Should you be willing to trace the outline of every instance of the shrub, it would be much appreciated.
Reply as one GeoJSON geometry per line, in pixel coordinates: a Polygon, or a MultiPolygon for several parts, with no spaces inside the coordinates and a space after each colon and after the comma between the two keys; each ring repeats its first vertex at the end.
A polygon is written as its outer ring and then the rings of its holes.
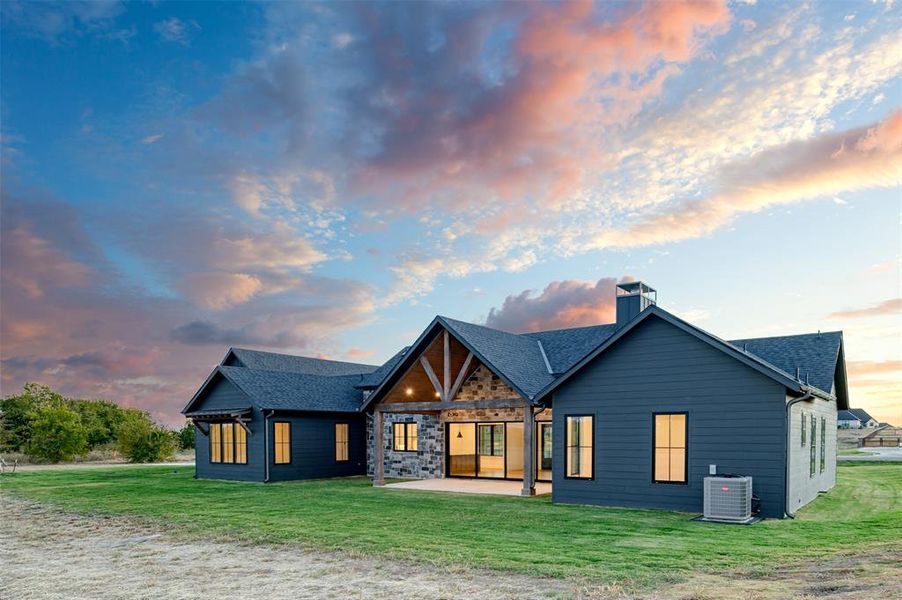
{"type": "Polygon", "coordinates": [[[131,462],[137,463],[162,461],[171,457],[175,450],[175,442],[171,432],[153,423],[147,413],[134,409],[126,409],[124,419],[118,431],[118,444],[120,452],[131,462]]]}
{"type": "Polygon", "coordinates": [[[110,401],[102,400],[82,400],[69,400],[73,409],[80,415],[85,428],[89,447],[93,448],[111,443],[116,441],[119,428],[124,418],[125,413],[124,409],[110,401]]]}
{"type": "Polygon", "coordinates": [[[36,459],[57,462],[71,459],[88,451],[87,437],[79,415],[64,404],[48,404],[35,410],[30,426],[31,436],[27,446],[27,452],[29,456],[36,459]]]}
{"type": "Polygon", "coordinates": [[[187,422],[177,433],[179,448],[183,450],[187,450],[195,448],[195,436],[196,434],[194,422],[187,422]]]}
{"type": "Polygon", "coordinates": [[[31,439],[33,422],[38,410],[43,407],[63,404],[63,397],[47,386],[35,383],[26,383],[21,394],[4,398],[0,402],[0,450],[7,452],[21,452],[26,450],[31,439]]]}

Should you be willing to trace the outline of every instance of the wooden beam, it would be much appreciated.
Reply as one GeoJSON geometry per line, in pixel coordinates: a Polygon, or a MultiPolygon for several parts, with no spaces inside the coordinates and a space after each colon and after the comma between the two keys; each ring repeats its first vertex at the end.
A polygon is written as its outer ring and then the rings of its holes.
{"type": "Polygon", "coordinates": [[[374,441],[375,449],[373,483],[374,486],[384,486],[384,441],[383,418],[383,413],[378,407],[374,412],[374,441]]]}
{"type": "Polygon", "coordinates": [[[205,423],[201,421],[196,421],[192,419],[193,424],[196,426],[205,437],[209,437],[209,423],[205,423]],[[206,429],[205,429],[203,425],[206,425],[206,429]]]}
{"type": "Polygon", "coordinates": [[[448,401],[424,402],[400,402],[380,404],[377,410],[388,413],[399,413],[464,409],[518,408],[523,407],[525,403],[520,399],[507,399],[505,400],[448,401]]]}
{"type": "Polygon", "coordinates": [[[467,372],[474,357],[474,353],[469,352],[453,385],[449,391],[446,400],[453,401],[466,378],[467,372]]]}
{"type": "Polygon", "coordinates": [[[446,401],[452,399],[449,395],[450,387],[450,344],[448,331],[446,329],[443,333],[443,382],[442,399],[446,401]]]}
{"type": "Polygon", "coordinates": [[[247,423],[246,418],[240,417],[236,417],[236,421],[245,431],[248,436],[252,436],[252,432],[246,423],[247,423]]]}
{"type": "Polygon", "coordinates": [[[535,474],[534,470],[535,456],[534,441],[536,425],[535,424],[535,415],[531,405],[526,405],[524,413],[523,452],[524,452],[523,463],[523,469],[524,473],[523,480],[522,496],[531,496],[535,495],[535,474]]]}
{"type": "Polygon", "coordinates": [[[442,387],[437,377],[428,360],[425,356],[421,355],[419,358],[420,362],[436,391],[440,395],[440,399],[445,400],[442,387]]]}

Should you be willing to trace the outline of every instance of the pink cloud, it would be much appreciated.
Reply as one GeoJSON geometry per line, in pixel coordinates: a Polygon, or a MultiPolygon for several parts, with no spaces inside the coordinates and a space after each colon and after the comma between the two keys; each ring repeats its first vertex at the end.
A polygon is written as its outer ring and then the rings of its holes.
{"type": "Polygon", "coordinates": [[[620,282],[633,279],[627,276],[618,280],[614,278],[603,278],[595,282],[572,280],[555,281],[547,285],[538,296],[533,290],[526,290],[516,295],[507,296],[500,308],[492,308],[486,320],[487,326],[507,331],[524,332],[595,325],[610,323],[615,320],[615,286],[620,282]]]}
{"type": "Polygon", "coordinates": [[[844,310],[831,313],[826,317],[829,319],[852,319],[868,317],[875,317],[902,313],[902,298],[896,298],[881,302],[871,306],[844,310]]]}
{"type": "Polygon", "coordinates": [[[902,111],[877,124],[844,132],[827,134],[805,141],[791,143],[761,152],[744,161],[731,164],[722,169],[716,192],[703,200],[682,202],[665,208],[625,229],[603,233],[593,244],[597,247],[629,247],[678,241],[706,235],[726,225],[739,215],[758,211],[774,206],[859,190],[897,185],[902,179],[902,111]]]}
{"type": "MultiPolygon", "coordinates": [[[[369,107],[380,132],[380,149],[367,163],[357,180],[358,191],[392,191],[392,200],[407,207],[429,198],[453,210],[484,203],[488,194],[510,201],[533,197],[546,207],[556,205],[579,187],[587,170],[597,168],[600,156],[597,124],[616,111],[619,119],[631,116],[650,98],[658,96],[667,77],[679,71],[673,64],[691,59],[707,38],[727,30],[730,14],[724,2],[659,2],[621,9],[611,20],[601,20],[590,2],[530,5],[508,57],[511,75],[500,82],[485,82],[468,62],[462,73],[448,73],[450,86],[431,80],[422,88],[411,64],[404,62],[400,38],[385,38],[376,46],[383,68],[410,75],[382,81],[368,95],[369,107]],[[614,77],[627,82],[636,77],[639,83],[612,83],[614,77]]],[[[446,60],[437,60],[439,70],[453,61],[456,65],[485,44],[491,28],[478,18],[449,29],[446,60]]]]}

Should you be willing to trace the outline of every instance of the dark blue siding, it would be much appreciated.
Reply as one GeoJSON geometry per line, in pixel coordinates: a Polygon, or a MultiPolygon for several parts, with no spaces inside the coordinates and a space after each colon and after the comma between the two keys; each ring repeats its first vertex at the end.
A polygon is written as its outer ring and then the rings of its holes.
{"type": "Polygon", "coordinates": [[[278,414],[270,418],[269,426],[270,460],[270,481],[277,481],[362,475],[366,472],[365,426],[363,416],[355,413],[318,414],[314,413],[287,416],[278,414]],[[291,423],[291,464],[274,465],[273,433],[275,421],[286,421],[291,423]],[[335,427],[336,423],[349,423],[349,460],[341,462],[335,461],[335,427]]]}
{"type": "MultiPolygon", "coordinates": [[[[362,475],[366,470],[364,417],[358,413],[332,414],[307,413],[287,415],[277,414],[268,420],[269,430],[266,442],[264,440],[264,417],[261,411],[254,407],[248,425],[252,433],[247,436],[248,460],[245,465],[210,462],[210,438],[197,429],[196,442],[196,477],[203,478],[264,482],[265,478],[266,443],[270,463],[270,481],[362,475]],[[274,465],[273,421],[287,421],[292,423],[291,465],[274,465]],[[341,463],[335,460],[335,423],[349,423],[349,460],[341,463]]],[[[208,391],[194,410],[247,407],[250,403],[244,392],[220,376],[217,381],[212,382],[208,391]]]]}
{"type": "Polygon", "coordinates": [[[557,502],[657,508],[701,513],[703,506],[703,480],[710,464],[717,464],[717,472],[752,475],[754,492],[762,499],[763,516],[782,517],[784,505],[785,418],[785,390],[781,385],[683,331],[653,316],[640,325],[553,393],[554,451],[553,499],[557,502]],[[652,483],[652,414],[656,412],[688,412],[689,484],[685,485],[652,483]],[[566,414],[594,414],[595,478],[589,481],[564,479],[564,422],[566,414]]]}

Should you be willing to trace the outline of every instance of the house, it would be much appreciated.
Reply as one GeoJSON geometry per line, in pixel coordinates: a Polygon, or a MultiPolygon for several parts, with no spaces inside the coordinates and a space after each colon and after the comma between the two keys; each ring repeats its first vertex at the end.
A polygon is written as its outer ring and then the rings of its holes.
{"type": "MultiPolygon", "coordinates": [[[[289,410],[303,420],[321,412],[333,420],[360,418],[367,426],[354,428],[365,440],[366,471],[380,487],[388,477],[503,479],[522,481],[522,494],[533,495],[536,481],[551,482],[553,502],[701,511],[703,478],[710,473],[752,475],[763,516],[780,517],[792,513],[835,485],[837,411],[848,407],[842,333],[836,332],[725,341],[657,307],[655,290],[640,281],[618,285],[615,323],[518,335],[437,315],[415,341],[382,366],[348,365],[349,373],[299,373],[255,368],[247,363],[231,368],[223,361],[184,411],[201,427],[237,419],[218,407],[239,407],[252,432],[262,420],[264,438],[272,438],[273,410],[289,410]],[[229,381],[249,399],[240,405],[207,388],[229,381]],[[236,383],[235,369],[255,370],[258,387],[236,383]],[[317,385],[334,390],[328,397],[300,389],[309,377],[316,377],[317,385]],[[269,400],[270,386],[278,389],[279,405],[269,400]]],[[[316,460],[329,458],[331,438],[305,439],[300,424],[290,433],[295,454],[311,453],[308,471],[280,475],[313,476],[316,460]]],[[[198,477],[225,477],[223,469],[200,464],[214,454],[198,443],[198,477]]],[[[264,440],[258,460],[271,461],[275,443],[264,440]]]]}
{"type": "Polygon", "coordinates": [[[880,423],[874,419],[863,409],[852,408],[847,410],[841,410],[838,414],[838,428],[845,429],[874,428],[880,426],[880,423]]]}

